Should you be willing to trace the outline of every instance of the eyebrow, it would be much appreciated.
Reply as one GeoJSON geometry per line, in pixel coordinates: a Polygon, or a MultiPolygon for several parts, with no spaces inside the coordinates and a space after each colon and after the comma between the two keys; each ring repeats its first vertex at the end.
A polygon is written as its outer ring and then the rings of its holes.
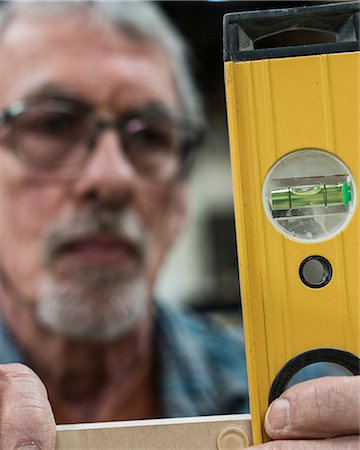
{"type": "MultiPolygon", "coordinates": [[[[32,87],[28,92],[23,95],[22,100],[24,101],[31,100],[64,100],[96,110],[96,107],[92,103],[86,100],[76,92],[68,88],[55,84],[56,83],[45,82],[32,87]]],[[[151,100],[139,107],[134,106],[129,108],[125,111],[125,115],[130,115],[138,113],[159,113],[164,116],[170,118],[175,118],[178,114],[167,106],[163,101],[151,100]]]]}
{"type": "Polygon", "coordinates": [[[82,97],[75,92],[67,88],[58,85],[53,83],[43,83],[30,89],[28,93],[23,96],[23,100],[27,100],[46,99],[50,98],[55,99],[72,101],[78,103],[86,103],[82,97]]]}

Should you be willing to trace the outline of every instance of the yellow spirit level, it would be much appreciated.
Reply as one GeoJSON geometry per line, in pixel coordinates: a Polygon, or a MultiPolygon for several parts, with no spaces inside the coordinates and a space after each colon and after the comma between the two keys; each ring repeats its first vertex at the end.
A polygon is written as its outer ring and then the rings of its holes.
{"type": "Polygon", "coordinates": [[[243,311],[254,444],[267,440],[262,424],[269,403],[284,391],[292,378],[301,368],[316,362],[333,362],[345,367],[354,374],[359,374],[360,335],[359,330],[360,276],[360,256],[358,192],[360,181],[359,140],[360,96],[359,88],[360,70],[358,1],[230,14],[224,18],[226,88],[243,311]]]}

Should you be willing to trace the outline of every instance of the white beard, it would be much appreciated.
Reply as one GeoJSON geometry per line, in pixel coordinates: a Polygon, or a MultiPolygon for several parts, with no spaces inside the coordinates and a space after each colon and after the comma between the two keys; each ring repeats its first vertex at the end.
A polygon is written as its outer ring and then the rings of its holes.
{"type": "Polygon", "coordinates": [[[132,210],[108,208],[99,205],[78,212],[72,216],[56,222],[45,234],[43,240],[43,265],[46,270],[46,274],[40,285],[35,312],[40,323],[61,336],[95,342],[108,342],[128,333],[145,314],[149,307],[149,297],[145,266],[147,247],[146,231],[138,217],[132,210]],[[138,253],[135,262],[127,267],[87,266],[59,258],[59,251],[69,242],[99,233],[131,241],[138,253]]]}
{"type": "Polygon", "coordinates": [[[145,277],[140,276],[135,279],[119,279],[110,283],[100,283],[96,276],[86,283],[82,282],[66,284],[57,282],[50,276],[43,281],[40,291],[39,300],[36,307],[36,314],[39,321],[49,329],[63,336],[95,342],[108,342],[124,335],[131,330],[144,315],[149,306],[149,301],[145,277]]]}

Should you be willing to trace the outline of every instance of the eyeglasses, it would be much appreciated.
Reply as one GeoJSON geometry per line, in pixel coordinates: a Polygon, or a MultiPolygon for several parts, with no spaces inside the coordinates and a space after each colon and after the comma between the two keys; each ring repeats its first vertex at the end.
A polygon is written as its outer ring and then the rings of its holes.
{"type": "Polygon", "coordinates": [[[201,132],[170,115],[168,111],[156,104],[151,104],[143,110],[128,114],[123,117],[110,120],[102,118],[88,106],[77,102],[61,100],[18,101],[0,114],[0,132],[1,140],[5,140],[9,148],[24,162],[37,169],[65,174],[74,172],[74,168],[82,167],[91,153],[95,149],[100,135],[104,130],[113,129],[117,131],[123,151],[138,173],[151,179],[164,180],[177,176],[185,166],[193,147],[200,142],[201,132]]]}

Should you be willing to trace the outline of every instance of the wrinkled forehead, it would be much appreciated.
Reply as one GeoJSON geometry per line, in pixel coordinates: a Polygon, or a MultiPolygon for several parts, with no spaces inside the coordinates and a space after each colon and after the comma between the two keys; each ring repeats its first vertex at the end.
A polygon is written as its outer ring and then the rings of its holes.
{"type": "Polygon", "coordinates": [[[102,105],[114,99],[137,102],[137,97],[147,96],[162,100],[172,106],[176,105],[176,97],[173,77],[164,51],[158,44],[130,34],[126,30],[112,24],[103,17],[84,11],[78,11],[60,18],[35,16],[24,14],[17,15],[10,19],[0,37],[0,57],[2,61],[0,72],[0,108],[26,95],[34,87],[43,83],[59,85],[72,91],[76,91],[88,101],[102,105]],[[126,100],[126,96],[131,96],[131,100],[126,100]]]}

